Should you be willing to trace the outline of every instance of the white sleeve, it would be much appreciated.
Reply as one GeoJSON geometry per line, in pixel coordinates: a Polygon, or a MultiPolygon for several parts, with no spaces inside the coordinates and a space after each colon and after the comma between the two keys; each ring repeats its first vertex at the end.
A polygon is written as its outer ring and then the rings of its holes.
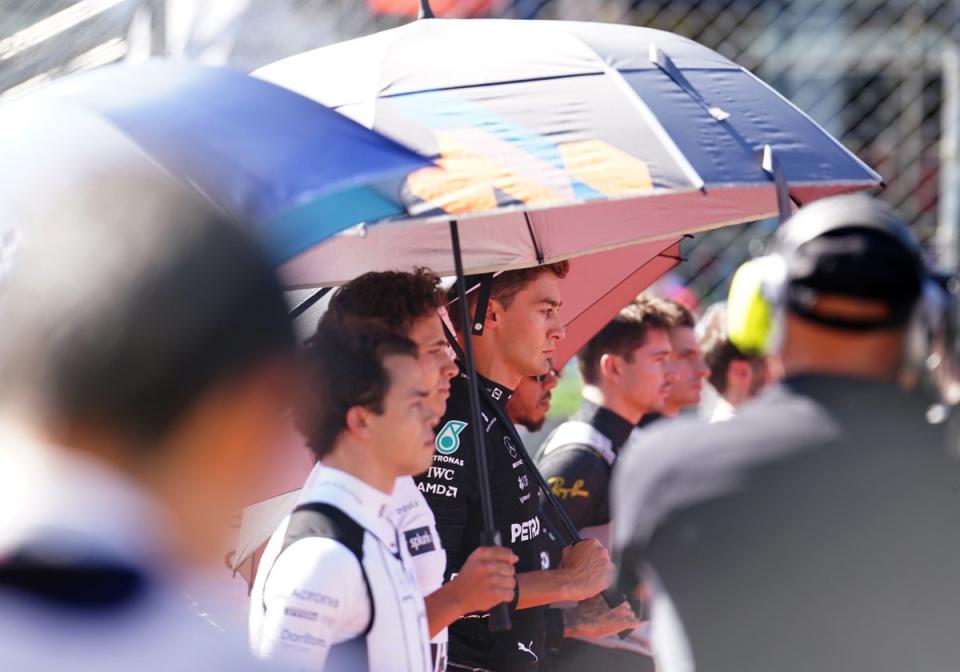
{"type": "Polygon", "coordinates": [[[403,540],[414,568],[421,595],[425,597],[440,588],[443,583],[446,566],[446,553],[441,544],[434,514],[413,479],[408,476],[397,479],[393,497],[396,514],[396,525],[403,540]]]}
{"type": "Polygon", "coordinates": [[[332,539],[311,537],[299,540],[282,552],[272,568],[264,589],[265,610],[257,654],[261,657],[306,672],[319,672],[323,668],[331,646],[357,637],[364,632],[370,620],[369,596],[360,565],[355,555],[343,545],[332,539]]]}

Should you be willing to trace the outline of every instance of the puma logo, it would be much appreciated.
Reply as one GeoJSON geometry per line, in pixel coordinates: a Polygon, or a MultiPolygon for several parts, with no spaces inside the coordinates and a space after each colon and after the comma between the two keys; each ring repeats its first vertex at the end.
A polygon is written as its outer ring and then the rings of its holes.
{"type": "Polygon", "coordinates": [[[521,642],[517,642],[518,650],[530,654],[535,660],[535,662],[539,662],[539,658],[532,650],[533,641],[532,641],[526,646],[521,642]]]}

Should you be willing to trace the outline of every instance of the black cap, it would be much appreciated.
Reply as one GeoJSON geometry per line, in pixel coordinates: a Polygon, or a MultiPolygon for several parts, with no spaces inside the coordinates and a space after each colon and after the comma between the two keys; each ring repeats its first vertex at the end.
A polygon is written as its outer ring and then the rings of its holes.
{"type": "Polygon", "coordinates": [[[923,287],[925,273],[921,248],[904,221],[887,205],[873,198],[858,195],[827,198],[804,208],[786,224],[778,239],[779,250],[787,262],[787,301],[790,309],[807,317],[836,327],[863,330],[903,325],[909,320],[923,287]],[[818,315],[814,307],[821,295],[834,295],[883,303],[890,309],[885,318],[855,320],[818,315]]]}

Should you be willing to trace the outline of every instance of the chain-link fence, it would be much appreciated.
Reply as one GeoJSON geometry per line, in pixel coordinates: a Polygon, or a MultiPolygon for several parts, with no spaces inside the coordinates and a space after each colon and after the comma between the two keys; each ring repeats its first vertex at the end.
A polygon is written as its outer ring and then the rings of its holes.
{"type": "MultiPolygon", "coordinates": [[[[879,172],[887,183],[882,195],[912,221],[922,239],[932,243],[937,223],[939,176],[944,49],[960,28],[960,3],[956,0],[434,0],[435,6],[451,15],[477,14],[520,18],[569,19],[627,23],[672,31],[694,39],[741,64],[774,86],[879,172]]],[[[6,0],[0,10],[0,91],[13,96],[54,77],[121,58],[136,59],[160,53],[249,69],[306,49],[392,27],[410,19],[382,12],[416,8],[416,0],[6,0]]],[[[747,255],[758,252],[774,223],[764,222],[705,234],[686,245],[688,260],[678,271],[705,300],[719,297],[736,266],[747,255]]]]}

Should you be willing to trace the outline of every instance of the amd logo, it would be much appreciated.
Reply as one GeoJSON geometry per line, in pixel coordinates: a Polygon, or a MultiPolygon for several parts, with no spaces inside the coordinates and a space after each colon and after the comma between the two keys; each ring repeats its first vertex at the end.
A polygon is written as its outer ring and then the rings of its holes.
{"type": "Polygon", "coordinates": [[[422,482],[417,485],[421,491],[427,494],[436,494],[434,495],[456,498],[458,494],[458,487],[454,486],[448,486],[444,484],[430,483],[424,483],[422,482]]]}

